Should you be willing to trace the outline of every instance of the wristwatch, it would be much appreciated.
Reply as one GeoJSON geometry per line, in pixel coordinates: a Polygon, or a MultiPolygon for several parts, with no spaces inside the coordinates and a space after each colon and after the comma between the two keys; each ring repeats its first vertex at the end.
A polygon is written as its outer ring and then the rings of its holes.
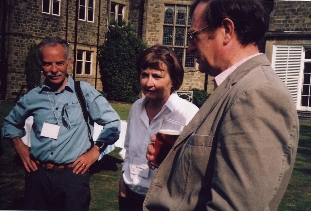
{"type": "Polygon", "coordinates": [[[95,145],[99,147],[100,152],[103,152],[105,150],[108,145],[107,143],[99,142],[95,142],[95,145]]]}

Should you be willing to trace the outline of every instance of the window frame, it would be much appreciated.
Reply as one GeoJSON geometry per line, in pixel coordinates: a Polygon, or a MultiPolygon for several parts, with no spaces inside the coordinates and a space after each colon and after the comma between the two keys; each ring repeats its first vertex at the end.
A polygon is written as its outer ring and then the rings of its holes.
{"type": "Polygon", "coordinates": [[[121,21],[126,20],[125,14],[126,12],[126,6],[125,4],[121,4],[121,3],[111,1],[110,4],[109,21],[110,23],[112,20],[112,16],[114,16],[114,20],[118,23],[123,22],[121,21]],[[121,5],[123,7],[121,13],[120,12],[119,14],[119,9],[121,5]],[[120,14],[121,14],[122,20],[119,20],[119,18],[120,14]],[[114,11],[112,11],[112,8],[114,8],[114,11]]]}
{"type": "MultiPolygon", "coordinates": [[[[303,84],[305,75],[306,75],[304,71],[306,63],[311,63],[311,59],[305,59],[306,48],[311,52],[311,45],[273,45],[272,58],[271,66],[275,70],[276,74],[280,77],[285,84],[289,90],[296,104],[297,110],[311,111],[311,84],[303,84]],[[302,97],[309,97],[309,106],[302,106],[302,97]],[[303,95],[303,85],[308,85],[310,90],[308,95],[303,95]]],[[[310,75],[311,78],[311,72],[310,75]]]]}
{"type": "Polygon", "coordinates": [[[190,5],[176,4],[164,4],[163,26],[162,39],[162,44],[167,46],[173,49],[182,65],[185,69],[192,69],[197,67],[195,60],[194,55],[189,53],[188,50],[189,38],[188,40],[187,34],[191,26],[190,7],[190,5]],[[178,12],[178,8],[183,8],[181,7],[185,7],[185,19],[184,24],[177,23],[178,12]],[[170,7],[174,8],[173,13],[173,23],[165,23],[166,13],[166,9],[170,7]],[[181,46],[176,44],[177,37],[177,33],[178,29],[179,29],[181,33],[183,30],[183,35],[182,39],[183,39],[181,46]],[[166,43],[165,39],[169,36],[165,36],[165,33],[171,33],[170,38],[171,36],[171,41],[167,41],[166,43]],[[169,30],[172,32],[167,32],[167,30],[169,30]],[[169,45],[168,42],[172,42],[169,45]],[[181,59],[180,55],[182,55],[181,59]],[[172,30],[169,29],[171,28],[172,30]]]}
{"type": "Polygon", "coordinates": [[[61,0],[46,0],[42,0],[42,13],[47,14],[53,15],[56,16],[60,16],[61,10],[61,0]],[[48,4],[49,11],[48,12],[43,10],[45,9],[44,3],[46,2],[48,1],[49,6],[48,4]],[[54,13],[55,7],[55,3],[54,1],[58,2],[58,13],[54,13]]]}
{"type": "Polygon", "coordinates": [[[81,5],[81,0],[79,0],[79,10],[78,19],[81,21],[91,22],[94,23],[95,9],[95,0],[84,0],[85,5],[81,5]],[[84,18],[80,18],[81,12],[81,6],[85,7],[84,8],[83,10],[84,16],[84,18]],[[89,14],[90,12],[88,11],[92,11],[92,14],[91,18],[92,18],[90,21],[89,16],[90,18],[89,14]],[[92,7],[90,7],[90,1],[94,2],[93,3],[92,7]]]}
{"type": "Polygon", "coordinates": [[[76,58],[75,73],[80,76],[84,75],[87,76],[91,76],[93,71],[93,67],[92,69],[93,63],[93,59],[94,53],[95,52],[86,50],[78,49],[76,54],[76,58]],[[81,64],[81,73],[78,73],[79,64],[78,66],[79,61],[81,64]],[[86,73],[86,67],[87,63],[89,66],[89,73],[86,73]],[[78,56],[79,52],[82,52],[82,59],[79,59],[78,56]],[[87,60],[87,53],[90,53],[90,60],[87,60]]]}

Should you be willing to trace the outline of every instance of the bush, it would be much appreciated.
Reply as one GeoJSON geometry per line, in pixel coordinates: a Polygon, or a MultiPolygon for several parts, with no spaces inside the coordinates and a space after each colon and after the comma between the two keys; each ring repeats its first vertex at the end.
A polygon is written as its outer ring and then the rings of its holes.
{"type": "Polygon", "coordinates": [[[25,65],[26,84],[27,86],[28,91],[29,91],[39,85],[40,85],[41,77],[41,69],[37,66],[36,55],[36,50],[37,46],[34,42],[32,45],[31,43],[30,49],[26,58],[25,65]]]}
{"type": "Polygon", "coordinates": [[[190,90],[193,91],[193,103],[199,108],[203,105],[206,100],[208,99],[209,95],[205,90],[200,90],[196,88],[194,88],[190,90]]]}
{"type": "Polygon", "coordinates": [[[103,84],[103,90],[107,95],[107,99],[111,100],[131,103],[138,99],[141,88],[139,83],[138,76],[136,69],[136,60],[137,56],[142,50],[146,48],[146,44],[136,35],[130,25],[123,22],[120,27],[115,21],[109,25],[109,29],[106,35],[106,41],[100,48],[99,64],[100,64],[101,79],[103,84]]]}

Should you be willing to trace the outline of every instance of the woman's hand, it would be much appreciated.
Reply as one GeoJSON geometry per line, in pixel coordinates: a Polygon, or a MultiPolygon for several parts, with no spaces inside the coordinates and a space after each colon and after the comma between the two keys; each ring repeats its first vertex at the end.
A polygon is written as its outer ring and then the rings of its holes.
{"type": "MultiPolygon", "coordinates": [[[[153,166],[152,162],[155,162],[155,156],[154,158],[155,150],[152,143],[150,143],[147,148],[147,150],[146,157],[148,161],[148,165],[153,171],[156,168],[158,167],[154,165],[153,166]]],[[[156,135],[152,135],[151,138],[151,142],[155,142],[156,138],[156,135]]]]}

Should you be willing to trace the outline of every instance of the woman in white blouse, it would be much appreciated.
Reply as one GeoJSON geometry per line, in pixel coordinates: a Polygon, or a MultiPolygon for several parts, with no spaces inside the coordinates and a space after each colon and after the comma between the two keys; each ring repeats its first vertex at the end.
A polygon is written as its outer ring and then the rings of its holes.
{"type": "Polygon", "coordinates": [[[193,104],[179,97],[176,92],[182,84],[184,73],[183,67],[179,63],[176,55],[170,48],[160,45],[155,45],[141,52],[137,60],[137,69],[140,79],[141,86],[144,97],[138,100],[133,104],[129,114],[128,123],[124,146],[126,150],[122,171],[122,175],[119,184],[119,206],[120,210],[142,210],[142,205],[145,197],[154,175],[157,170],[150,170],[147,164],[146,153],[147,146],[150,142],[150,136],[157,133],[162,118],[166,117],[182,123],[187,124],[199,109],[193,104]]]}

